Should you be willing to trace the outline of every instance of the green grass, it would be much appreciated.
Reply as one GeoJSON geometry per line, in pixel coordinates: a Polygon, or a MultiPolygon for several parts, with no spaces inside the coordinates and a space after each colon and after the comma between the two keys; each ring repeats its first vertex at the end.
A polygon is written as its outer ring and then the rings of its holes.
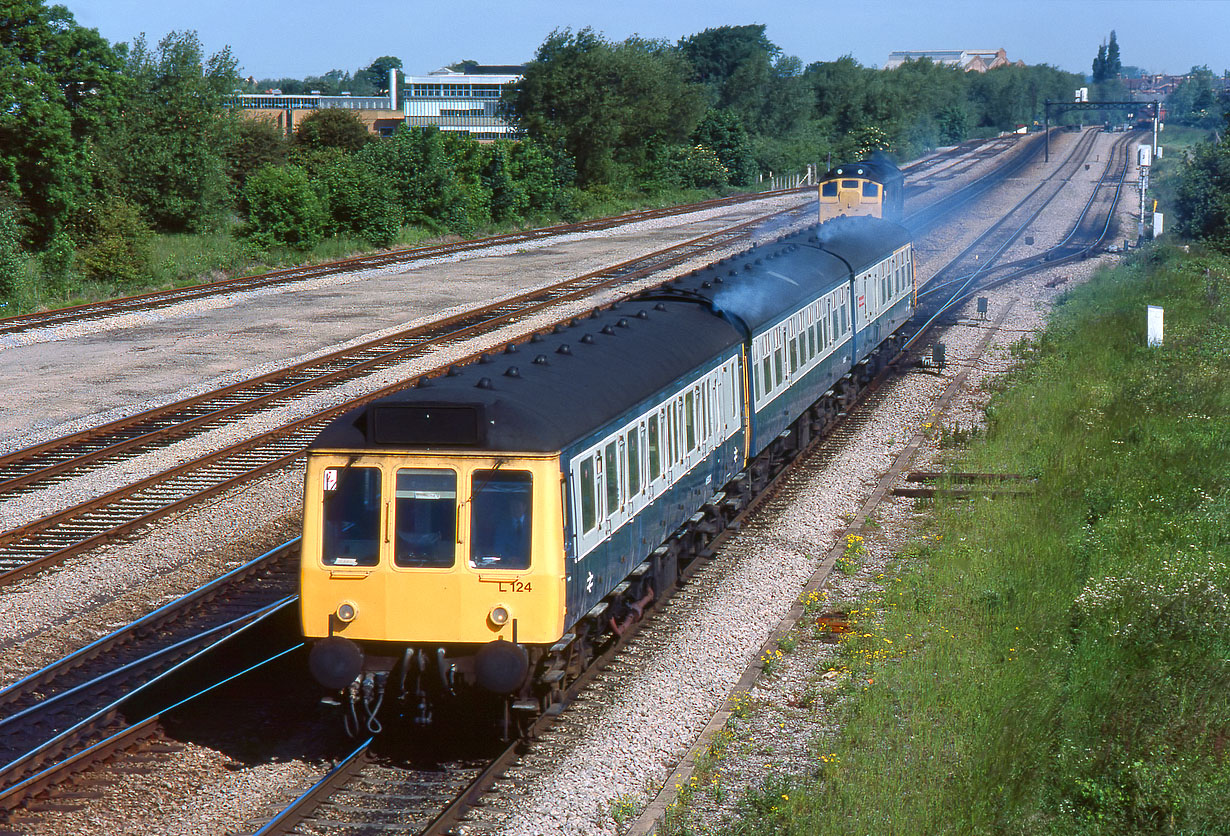
{"type": "MultiPolygon", "coordinates": [[[[198,234],[166,234],[152,236],[150,276],[144,281],[121,283],[85,278],[70,266],[56,277],[40,270],[39,259],[30,258],[25,275],[12,299],[0,299],[0,318],[50,308],[58,308],[189,285],[206,283],[236,276],[249,275],[292,266],[338,260],[373,251],[364,241],[341,236],[329,237],[307,251],[278,247],[262,250],[228,232],[198,234]]],[[[699,201],[716,196],[716,192],[680,190],[648,196],[635,191],[607,188],[576,192],[576,219],[598,218],[644,208],[668,206],[699,201]]],[[[403,226],[393,246],[397,248],[412,247],[443,240],[458,240],[458,235],[442,236],[421,226],[403,226]]],[[[474,232],[474,238],[563,222],[559,216],[530,217],[523,225],[490,225],[474,232]]]]}
{"type": "Polygon", "coordinates": [[[1230,260],[1159,249],[1072,292],[1042,339],[1024,349],[1027,362],[991,404],[988,432],[976,439],[952,469],[1023,473],[1037,478],[1036,496],[938,507],[934,528],[907,551],[881,593],[863,603],[841,653],[853,674],[838,733],[815,742],[815,769],[804,775],[777,776],[746,800],[746,813],[724,832],[743,834],[1086,834],[1230,832],[1230,430],[1230,260]],[[1144,346],[1146,304],[1165,306],[1167,333],[1163,348],[1144,346]]]}

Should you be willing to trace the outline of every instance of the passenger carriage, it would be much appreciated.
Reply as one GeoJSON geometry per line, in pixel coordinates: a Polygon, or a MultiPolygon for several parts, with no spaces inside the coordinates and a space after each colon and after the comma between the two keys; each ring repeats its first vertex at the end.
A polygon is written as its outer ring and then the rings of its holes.
{"type": "Polygon", "coordinates": [[[467,691],[494,693],[529,717],[548,707],[605,634],[618,633],[674,582],[678,559],[698,525],[723,523],[748,499],[742,471],[903,322],[912,308],[913,266],[906,232],[893,224],[863,219],[820,227],[753,250],[440,376],[352,411],[331,424],[310,447],[306,474],[301,596],[303,632],[314,644],[311,661],[317,680],[361,708],[370,723],[384,696],[403,702],[414,718],[427,723],[436,708],[467,691]]]}

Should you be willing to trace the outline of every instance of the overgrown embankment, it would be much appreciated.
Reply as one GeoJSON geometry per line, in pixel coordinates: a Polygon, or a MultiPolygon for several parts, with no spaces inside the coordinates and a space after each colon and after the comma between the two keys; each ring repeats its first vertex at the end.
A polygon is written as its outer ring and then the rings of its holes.
{"type": "Polygon", "coordinates": [[[952,470],[1025,474],[1036,479],[1033,495],[937,506],[933,529],[902,555],[898,572],[843,646],[851,677],[839,706],[840,732],[816,743],[815,769],[784,791],[776,780],[772,808],[749,796],[746,815],[729,832],[825,834],[1029,833],[1033,834],[1230,833],[1230,427],[1230,258],[1163,248],[1097,277],[1062,300],[1045,335],[1021,349],[1023,361],[991,403],[986,432],[948,466],[952,470]],[[1148,304],[1165,307],[1166,339],[1162,347],[1145,346],[1145,311],[1148,304]]]}

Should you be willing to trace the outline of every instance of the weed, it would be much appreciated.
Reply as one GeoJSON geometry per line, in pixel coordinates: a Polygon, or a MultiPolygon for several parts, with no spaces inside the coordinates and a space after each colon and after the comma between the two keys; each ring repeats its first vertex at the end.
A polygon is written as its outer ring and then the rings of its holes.
{"type": "Polygon", "coordinates": [[[836,561],[835,565],[838,570],[844,574],[853,574],[860,568],[867,555],[864,538],[855,534],[848,534],[843,551],[836,561]]]}

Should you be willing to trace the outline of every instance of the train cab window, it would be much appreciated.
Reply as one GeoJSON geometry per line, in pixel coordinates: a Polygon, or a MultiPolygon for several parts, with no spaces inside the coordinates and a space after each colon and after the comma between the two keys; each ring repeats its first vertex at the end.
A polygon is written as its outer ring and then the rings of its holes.
{"type": "Polygon", "coordinates": [[[879,195],[879,188],[878,184],[869,181],[865,181],[862,186],[862,193],[863,197],[872,198],[877,198],[879,195]]]}
{"type": "Polygon", "coordinates": [[[618,442],[611,442],[604,448],[604,471],[606,490],[606,512],[608,516],[617,512],[621,506],[620,495],[618,451],[618,442]]]}
{"type": "Polygon", "coordinates": [[[530,567],[532,518],[532,474],[526,471],[492,470],[475,470],[471,482],[471,514],[470,563],[471,567],[522,570],[530,567]]]}
{"type": "Polygon", "coordinates": [[[325,565],[340,566],[373,566],[378,563],[380,544],[381,474],[378,468],[364,467],[327,468],[323,474],[323,521],[322,560],[325,565]]]}
{"type": "Polygon", "coordinates": [[[829,181],[821,184],[821,195],[825,197],[837,197],[838,193],[838,185],[836,181],[829,181]]]}
{"type": "Polygon", "coordinates": [[[581,461],[580,470],[580,492],[582,529],[585,534],[591,532],[597,526],[597,503],[595,469],[594,459],[590,456],[581,461]]]}
{"type": "Polygon", "coordinates": [[[417,568],[451,568],[455,561],[457,508],[456,491],[457,477],[455,471],[444,469],[398,469],[396,480],[394,519],[394,561],[397,566],[417,568]]]}
{"type": "Polygon", "coordinates": [[[662,472],[661,455],[662,457],[659,429],[659,419],[657,415],[651,415],[648,420],[648,450],[650,481],[655,481],[660,478],[662,472]]]}
{"type": "Polygon", "coordinates": [[[842,180],[841,183],[841,187],[845,189],[859,189],[859,181],[855,180],[842,180]]]}
{"type": "Polygon", "coordinates": [[[638,427],[634,427],[627,433],[625,447],[627,459],[627,472],[628,492],[630,497],[638,495],[640,491],[640,460],[639,431],[638,427]]]}

